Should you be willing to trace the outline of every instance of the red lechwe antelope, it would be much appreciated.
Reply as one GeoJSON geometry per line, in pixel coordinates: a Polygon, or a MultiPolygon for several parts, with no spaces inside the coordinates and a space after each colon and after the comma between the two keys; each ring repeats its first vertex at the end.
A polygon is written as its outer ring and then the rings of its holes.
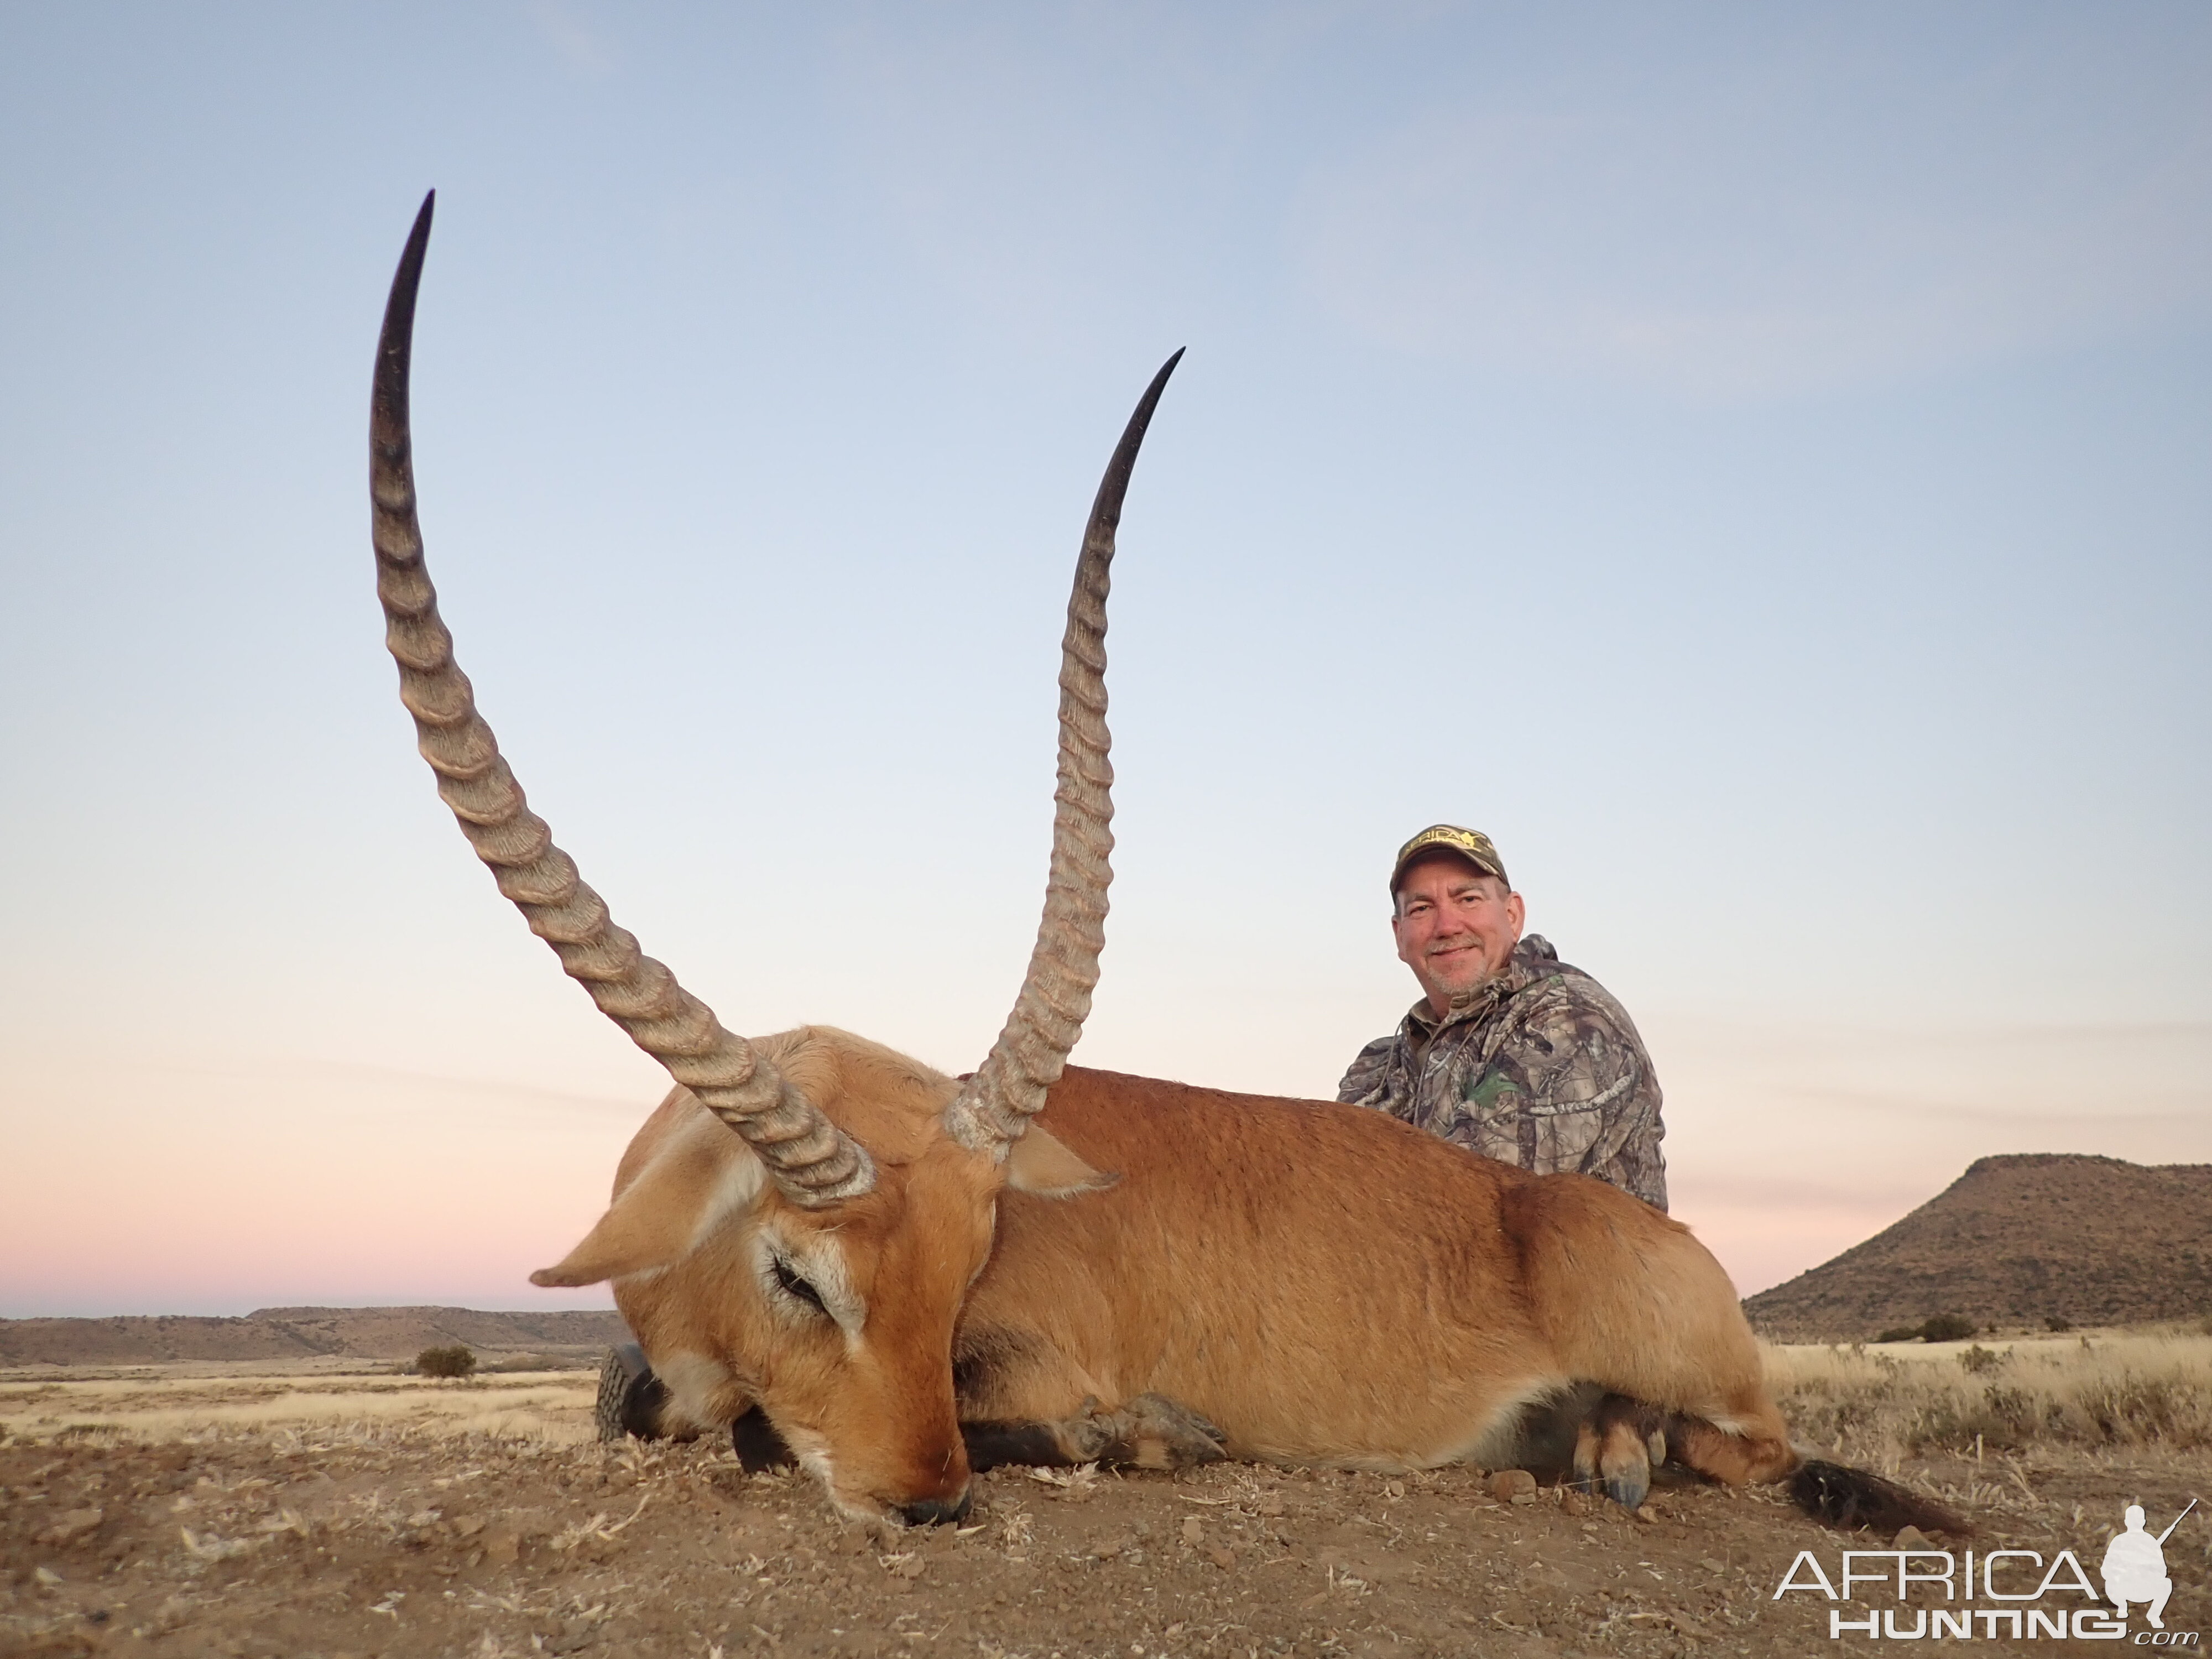
{"type": "Polygon", "coordinates": [[[1958,1524],[1896,1488],[1793,1451],[1728,1276],[1686,1228],[1613,1188],[1577,1175],[1531,1176],[1353,1107],[1247,1097],[1066,1066],[1096,985],[1111,842],[1103,643],[1109,563],[1125,488],[1172,358],[1143,396],[1110,461],[1083,538],[1063,647],[1056,817],[1042,925],[1012,1016],[979,1070],[962,1082],[845,1032],[815,1026],[751,1042],[732,1035],[623,928],[527,806],[457,665],[423,562],[411,468],[407,391],[413,315],[432,212],[426,198],[392,283],[375,367],[372,436],[374,536],[389,647],[440,793],[498,884],[601,1009],[676,1081],[621,1161],[611,1208],[562,1262],[532,1277],[547,1286],[608,1281],[658,1380],[656,1420],[676,1431],[765,1422],[848,1515],[937,1522],[964,1513],[976,1467],[1101,1460],[1158,1468],[1218,1457],[1394,1470],[1513,1460],[1531,1419],[1567,1400],[1574,1473],[1632,1505],[1642,1499],[1655,1451],[1726,1483],[1785,1480],[1827,1518],[1958,1524]]]}

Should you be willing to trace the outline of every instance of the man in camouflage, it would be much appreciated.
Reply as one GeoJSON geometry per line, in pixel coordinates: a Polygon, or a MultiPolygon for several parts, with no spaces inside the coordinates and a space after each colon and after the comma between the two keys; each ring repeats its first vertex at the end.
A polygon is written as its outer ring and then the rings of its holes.
{"type": "Polygon", "coordinates": [[[1607,1181],[1665,1211],[1667,1203],[1660,1089],[1640,1039],[1625,1009],[1589,975],[1564,963],[1540,935],[1521,936],[1524,909],[1488,836],[1452,825],[1425,829],[1401,848],[1392,873],[1393,930],[1400,954],[1425,993],[1393,1033],[1363,1048],[1339,1086],[1339,1100],[1382,1110],[1481,1154],[1540,1173],[1575,1170],[1607,1181]]]}

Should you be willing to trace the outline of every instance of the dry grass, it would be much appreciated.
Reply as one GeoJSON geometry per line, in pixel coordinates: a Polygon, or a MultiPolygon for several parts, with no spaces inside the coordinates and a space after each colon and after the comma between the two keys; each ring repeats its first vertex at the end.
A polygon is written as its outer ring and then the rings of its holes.
{"type": "Polygon", "coordinates": [[[174,1441],[212,1431],[239,1432],[276,1430],[406,1428],[438,1435],[479,1434],[572,1443],[591,1439],[595,1379],[590,1373],[567,1372],[510,1375],[459,1382],[387,1376],[179,1377],[148,1376],[0,1384],[0,1437],[29,1442],[94,1436],[143,1441],[174,1441]]]}
{"type": "MultiPolygon", "coordinates": [[[[1767,1347],[1768,1376],[1801,1443],[1888,1468],[1900,1459],[2050,1448],[2212,1449],[2212,1336],[2190,1333],[2024,1339],[2010,1342],[1767,1347]]],[[[29,1442],[91,1435],[146,1441],[175,1440],[211,1431],[418,1429],[431,1435],[483,1434],[572,1444],[591,1438],[594,1379],[589,1372],[505,1374],[459,1383],[392,1375],[191,1376],[147,1374],[0,1381],[0,1437],[29,1442]]]]}
{"type": "Polygon", "coordinates": [[[1889,1465],[1903,1456],[2025,1451],[2034,1448],[2199,1449],[2212,1447],[2212,1338],[2192,1331],[2169,1334],[2028,1339],[2008,1342],[1768,1347],[1768,1376],[1799,1440],[1853,1459],[1889,1465]]]}

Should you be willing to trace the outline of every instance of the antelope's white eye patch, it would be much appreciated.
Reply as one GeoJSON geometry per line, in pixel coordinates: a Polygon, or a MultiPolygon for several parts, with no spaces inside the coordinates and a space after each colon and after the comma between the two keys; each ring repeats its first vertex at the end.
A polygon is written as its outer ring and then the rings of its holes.
{"type": "Polygon", "coordinates": [[[763,1297],[781,1316],[798,1327],[824,1317],[842,1328],[849,1342],[857,1340],[866,1321],[866,1303],[853,1288],[842,1249],[831,1237],[817,1237],[802,1241],[789,1241],[764,1231],[755,1237],[755,1267],[763,1297]]]}

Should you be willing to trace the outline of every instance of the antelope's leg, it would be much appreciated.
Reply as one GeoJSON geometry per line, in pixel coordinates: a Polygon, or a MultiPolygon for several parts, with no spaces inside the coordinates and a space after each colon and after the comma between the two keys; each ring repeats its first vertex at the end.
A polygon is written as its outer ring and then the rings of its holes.
{"type": "Polygon", "coordinates": [[[1606,1495],[1632,1510],[1640,1506],[1648,1496],[1654,1467],[1665,1461],[1668,1445],[1665,1414],[1651,1406],[1617,1394],[1607,1394],[1578,1426],[1573,1458],[1577,1486],[1585,1491],[1602,1490],[1606,1495]]]}
{"type": "Polygon", "coordinates": [[[1121,1468],[1177,1469],[1221,1460],[1226,1455],[1222,1431],[1198,1413],[1163,1395],[1142,1393],[1107,1409],[1100,1401],[1110,1386],[1089,1374],[1077,1361],[1038,1333],[1018,1327],[977,1324],[957,1338],[953,1372],[962,1432],[972,1468],[979,1471],[1006,1463],[1056,1468],[1097,1462],[1121,1468]]]}
{"type": "Polygon", "coordinates": [[[1802,1460],[1789,1442],[1786,1426],[1771,1404],[1762,1398],[1744,1401],[1725,1429],[1701,1417],[1664,1411],[1644,1401],[1608,1393],[1576,1425],[1573,1469],[1577,1489],[1599,1492],[1632,1509],[1641,1505],[1662,1464],[1730,1486],[1771,1482],[1788,1477],[1798,1468],[1802,1460]]]}
{"type": "Polygon", "coordinates": [[[1787,1426],[1778,1410],[1762,1392],[1740,1399],[1728,1416],[1725,1428],[1697,1415],[1674,1414],[1666,1419],[1668,1443],[1674,1461],[1711,1479],[1731,1485],[1772,1482],[1795,1474],[1804,1461],[1790,1443],[1787,1426]]]}
{"type": "Polygon", "coordinates": [[[1224,1458],[1222,1432],[1203,1417],[1164,1395],[1146,1393],[1109,1411],[1090,1398],[1075,1415],[1054,1422],[974,1421],[960,1424],[971,1468],[979,1472],[1004,1464],[1059,1467],[1095,1463],[1117,1468],[1174,1471],[1224,1458]]]}
{"type": "Polygon", "coordinates": [[[732,1449],[746,1474],[756,1474],[796,1465],[795,1456],[761,1407],[755,1404],[732,1424],[732,1449]]]}
{"type": "Polygon", "coordinates": [[[1530,1472],[1540,1484],[1564,1483],[1576,1478],[1575,1455],[1580,1434],[1606,1390],[1594,1383],[1574,1383],[1534,1399],[1522,1408],[1508,1432],[1496,1443],[1478,1447],[1469,1459],[1487,1468],[1521,1468],[1530,1472]]]}
{"type": "Polygon", "coordinates": [[[1509,1192],[1502,1211],[1507,1231],[1522,1247],[1526,1292],[1563,1370],[1607,1390],[1578,1448],[1577,1474],[1621,1496],[1649,1485],[1650,1446],[1639,1457],[1632,1442],[1662,1430],[1676,1463],[1729,1486],[1773,1481],[1794,1474],[1801,1462],[1765,1384],[1759,1348],[1726,1272],[1687,1230],[1630,1197],[1594,1181],[1570,1176],[1523,1182],[1509,1192]]]}

